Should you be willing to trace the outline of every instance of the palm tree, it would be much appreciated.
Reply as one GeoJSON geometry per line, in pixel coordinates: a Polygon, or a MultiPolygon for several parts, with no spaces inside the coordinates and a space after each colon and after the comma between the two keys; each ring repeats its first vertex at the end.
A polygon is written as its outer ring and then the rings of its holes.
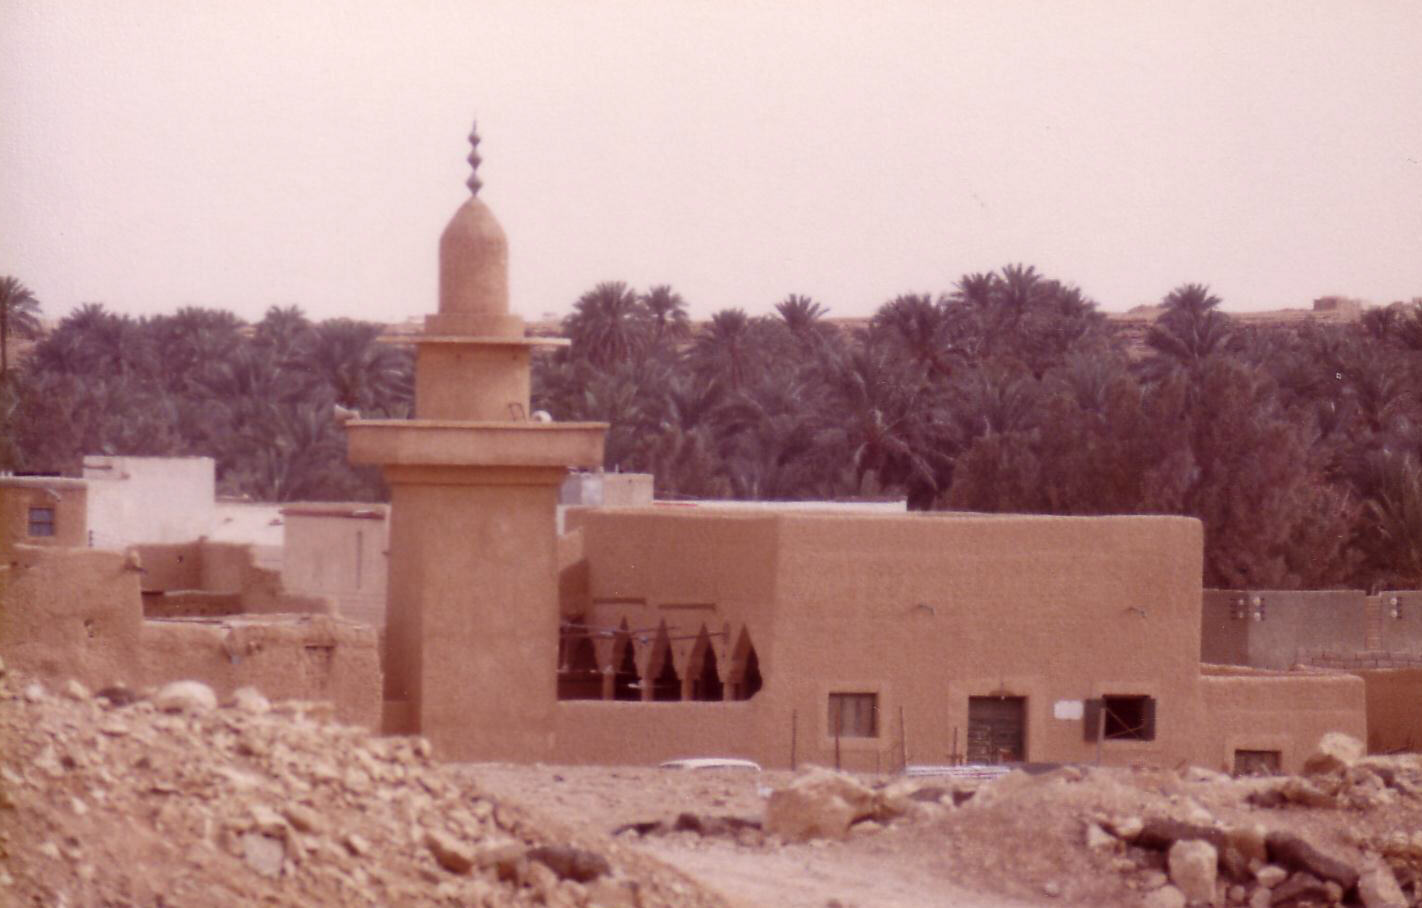
{"type": "Polygon", "coordinates": [[[1228,317],[1216,310],[1222,301],[1210,293],[1207,286],[1200,284],[1187,284],[1173,290],[1162,301],[1165,310],[1159,317],[1147,336],[1147,343],[1155,353],[1155,372],[1183,367],[1190,375],[1198,377],[1205,360],[1223,350],[1232,333],[1228,317]]]}
{"type": "Polygon", "coordinates": [[[0,381],[3,381],[8,372],[9,339],[12,334],[29,339],[37,338],[41,329],[39,318],[39,303],[30,290],[14,276],[0,277],[0,381]]]}
{"type": "Polygon", "coordinates": [[[690,354],[691,365],[698,374],[707,379],[721,377],[730,389],[738,390],[750,379],[765,351],[764,337],[755,320],[751,319],[741,308],[718,311],[695,338],[690,354]]]}
{"type": "Polygon", "coordinates": [[[956,354],[948,308],[925,294],[903,294],[886,303],[877,310],[870,322],[871,342],[885,343],[926,367],[932,375],[945,378],[953,374],[949,358],[956,354]]]}
{"type": "Polygon", "coordinates": [[[685,300],[668,285],[662,284],[653,287],[639,298],[650,319],[653,344],[676,344],[687,340],[691,334],[690,318],[685,300]]]}
{"type": "Polygon", "coordinates": [[[584,358],[596,366],[603,367],[630,359],[644,349],[649,337],[649,315],[645,303],[623,282],[603,282],[581,296],[574,305],[574,311],[563,320],[563,331],[572,340],[572,355],[577,358],[584,358]]]}

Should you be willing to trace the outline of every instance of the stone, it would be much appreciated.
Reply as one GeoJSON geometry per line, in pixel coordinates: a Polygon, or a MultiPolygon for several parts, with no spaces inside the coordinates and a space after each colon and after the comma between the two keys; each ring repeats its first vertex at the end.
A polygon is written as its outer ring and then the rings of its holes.
{"type": "Polygon", "coordinates": [[[62,688],[62,692],[64,696],[70,699],[78,701],[86,701],[91,698],[91,694],[88,688],[81,682],[76,679],[69,679],[62,688]]]}
{"type": "Polygon", "coordinates": [[[1289,869],[1304,871],[1323,880],[1332,880],[1347,890],[1352,888],[1357,882],[1359,874],[1349,863],[1321,851],[1293,833],[1277,830],[1266,835],[1266,843],[1271,861],[1289,869]]]}
{"type": "Polygon", "coordinates": [[[1297,902],[1310,901],[1327,903],[1329,892],[1323,881],[1305,871],[1293,874],[1283,883],[1271,891],[1271,904],[1283,903],[1293,900],[1297,902]]]}
{"type": "Polygon", "coordinates": [[[235,691],[233,695],[232,704],[238,711],[254,715],[260,715],[268,713],[271,709],[271,703],[256,687],[246,686],[235,691]]]}
{"type": "Polygon", "coordinates": [[[478,867],[483,870],[493,870],[498,878],[503,881],[513,881],[521,878],[526,861],[527,848],[518,841],[483,842],[474,849],[474,859],[478,867]]]}
{"type": "Polygon", "coordinates": [[[282,808],[282,814],[291,826],[299,832],[311,834],[321,833],[324,825],[319,815],[314,811],[300,804],[288,804],[282,808]]]}
{"type": "Polygon", "coordinates": [[[1224,830],[1207,825],[1187,823],[1169,818],[1153,817],[1144,821],[1142,830],[1137,836],[1134,843],[1140,846],[1163,851],[1169,849],[1176,841],[1189,840],[1197,840],[1209,843],[1218,850],[1226,846],[1227,842],[1224,830]]]}
{"type": "Polygon", "coordinates": [[[1169,881],[1168,875],[1161,871],[1152,869],[1143,871],[1139,878],[1140,889],[1151,890],[1165,886],[1169,881]]]}
{"type": "Polygon", "coordinates": [[[1104,850],[1114,848],[1118,845],[1118,840],[1105,831],[1101,826],[1093,822],[1088,822],[1085,828],[1085,845],[1092,850],[1104,850]]]}
{"type": "Polygon", "coordinates": [[[242,857],[246,864],[260,876],[275,877],[280,874],[285,855],[284,845],[280,840],[268,837],[257,832],[248,832],[241,836],[242,857]]]}
{"type": "Polygon", "coordinates": [[[474,865],[474,854],[472,850],[451,836],[436,830],[427,830],[423,838],[424,843],[441,867],[453,873],[460,874],[468,873],[474,865]]]}
{"type": "Polygon", "coordinates": [[[163,686],[152,699],[156,708],[163,712],[183,713],[208,711],[217,708],[217,699],[211,687],[199,681],[176,681],[163,686]]]}
{"type": "Polygon", "coordinates": [[[283,817],[269,807],[259,804],[252,806],[250,812],[255,829],[264,835],[285,840],[288,832],[288,827],[283,817]]]}
{"type": "Polygon", "coordinates": [[[801,842],[821,838],[842,840],[855,820],[873,817],[879,805],[873,791],[845,774],[815,768],[795,779],[787,786],[772,792],[767,802],[764,827],[767,833],[779,835],[788,841],[801,842]]]}
{"type": "Polygon", "coordinates": [[[1060,884],[1055,881],[1048,881],[1043,886],[1043,892],[1048,896],[1054,898],[1059,897],[1062,893],[1062,888],[1060,884]]]}
{"type": "Polygon", "coordinates": [[[1272,905],[1272,894],[1271,889],[1260,887],[1254,890],[1250,895],[1247,903],[1250,908],[1270,908],[1272,905]]]}
{"type": "Polygon", "coordinates": [[[347,850],[351,855],[359,857],[364,856],[370,853],[371,847],[370,843],[363,837],[357,833],[349,833],[343,837],[342,842],[347,850]]]}
{"type": "Polygon", "coordinates": [[[526,854],[528,859],[548,866],[561,879],[569,879],[581,883],[587,883],[611,872],[611,868],[607,860],[601,855],[571,846],[551,845],[529,849],[526,854]]]}
{"type": "Polygon", "coordinates": [[[1125,841],[1134,842],[1144,829],[1144,821],[1138,816],[1133,816],[1114,818],[1108,822],[1106,827],[1112,834],[1125,841]]]}
{"type": "Polygon", "coordinates": [[[1288,871],[1277,865],[1271,865],[1262,866],[1255,874],[1256,880],[1263,887],[1271,889],[1282,883],[1288,876],[1288,871]]]}
{"type": "Polygon", "coordinates": [[[45,696],[45,691],[43,686],[38,682],[32,682],[25,686],[22,692],[22,697],[28,702],[34,703],[43,700],[45,696]]]}
{"type": "Polygon", "coordinates": [[[1170,847],[1168,854],[1168,867],[1171,880],[1185,895],[1188,901],[1207,902],[1213,901],[1218,873],[1218,850],[1211,844],[1198,840],[1181,840],[1170,847]]]}
{"type": "Polygon", "coordinates": [[[1343,772],[1365,757],[1366,753],[1363,743],[1357,739],[1339,732],[1330,732],[1323,736],[1313,752],[1304,761],[1302,771],[1304,775],[1317,775],[1343,772]]]}
{"type": "Polygon", "coordinates": [[[1365,908],[1407,908],[1409,903],[1389,866],[1381,861],[1375,861],[1361,873],[1357,885],[1358,898],[1365,908]]]}
{"type": "Polygon", "coordinates": [[[1266,841],[1267,831],[1262,824],[1250,823],[1228,826],[1225,831],[1226,845],[1236,850],[1248,862],[1252,861],[1267,862],[1268,858],[1266,841]]]}
{"type": "Polygon", "coordinates": [[[1230,902],[1237,904],[1241,904],[1245,903],[1248,897],[1248,891],[1244,885],[1235,884],[1228,887],[1226,892],[1226,896],[1230,902]]]}
{"type": "Polygon", "coordinates": [[[1142,902],[1142,908],[1184,908],[1187,904],[1187,898],[1181,890],[1171,884],[1149,891],[1142,902]]]}
{"type": "Polygon", "coordinates": [[[604,877],[587,884],[587,901],[589,908],[637,908],[638,902],[636,890],[629,881],[619,880],[604,877]]]}

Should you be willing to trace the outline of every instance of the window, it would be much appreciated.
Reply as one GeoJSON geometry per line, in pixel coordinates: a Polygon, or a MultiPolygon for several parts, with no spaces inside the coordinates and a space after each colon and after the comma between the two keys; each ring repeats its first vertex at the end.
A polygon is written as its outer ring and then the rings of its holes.
{"type": "Polygon", "coordinates": [[[830,693],[828,705],[828,731],[831,736],[872,738],[878,736],[878,710],[876,693],[830,693]]]}
{"type": "Polygon", "coordinates": [[[1281,760],[1281,752],[1277,750],[1253,750],[1235,749],[1234,774],[1238,776],[1268,776],[1280,774],[1281,760]]]}
{"type": "Polygon", "coordinates": [[[51,537],[55,535],[55,513],[53,507],[31,507],[29,511],[28,526],[28,535],[34,537],[51,537]]]}
{"type": "Polygon", "coordinates": [[[1087,700],[1084,716],[1085,740],[1097,741],[1098,730],[1104,740],[1132,740],[1149,741],[1155,739],[1156,702],[1154,698],[1142,695],[1107,695],[1098,700],[1087,700]]]}

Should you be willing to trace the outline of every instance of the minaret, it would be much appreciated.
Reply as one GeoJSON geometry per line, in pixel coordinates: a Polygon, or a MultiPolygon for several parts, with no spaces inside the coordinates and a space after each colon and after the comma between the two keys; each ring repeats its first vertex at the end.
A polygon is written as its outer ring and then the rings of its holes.
{"type": "Polygon", "coordinates": [[[470,133],[470,196],[455,213],[440,238],[439,311],[426,318],[424,334],[416,337],[415,419],[348,421],[349,456],[353,463],[381,465],[391,489],[390,564],[384,661],[384,731],[426,735],[442,760],[538,760],[550,752],[553,737],[558,641],[555,497],[568,468],[601,466],[606,423],[536,423],[530,420],[530,356],[534,345],[567,345],[566,340],[525,337],[523,319],[509,314],[506,236],[489,208],[478,198],[478,133],[470,133]]]}

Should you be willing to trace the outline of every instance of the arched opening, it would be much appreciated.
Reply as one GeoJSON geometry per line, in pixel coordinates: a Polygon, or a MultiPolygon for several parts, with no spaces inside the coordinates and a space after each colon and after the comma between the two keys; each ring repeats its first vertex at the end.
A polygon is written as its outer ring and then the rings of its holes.
{"type": "Polygon", "coordinates": [[[598,665],[594,646],[586,630],[574,624],[566,624],[560,629],[559,666],[557,684],[557,697],[562,700],[575,700],[602,699],[602,674],[598,665]]]}
{"type": "Polygon", "coordinates": [[[627,632],[627,624],[624,618],[617,640],[614,645],[614,663],[616,667],[613,686],[613,699],[620,701],[641,701],[641,686],[637,669],[634,646],[632,637],[627,632]]]}
{"type": "Polygon", "coordinates": [[[761,690],[763,683],[756,651],[747,629],[743,628],[738,638],[731,660],[732,666],[728,681],[730,689],[729,700],[748,700],[761,690]]]}
{"type": "Polygon", "coordinates": [[[688,670],[690,681],[689,699],[695,701],[721,701],[724,696],[724,686],[719,675],[716,655],[705,626],[703,624],[698,636],[688,670]]]}
{"type": "Polygon", "coordinates": [[[676,672],[670,640],[665,623],[659,627],[654,645],[653,656],[649,663],[649,673],[653,673],[651,684],[651,700],[657,702],[672,702],[682,700],[682,689],[681,680],[676,672]]]}

